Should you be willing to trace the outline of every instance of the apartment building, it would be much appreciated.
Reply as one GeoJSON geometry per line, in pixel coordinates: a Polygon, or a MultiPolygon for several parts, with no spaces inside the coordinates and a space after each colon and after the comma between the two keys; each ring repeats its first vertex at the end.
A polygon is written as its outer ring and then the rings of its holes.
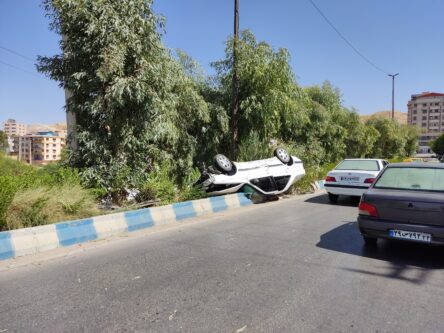
{"type": "Polygon", "coordinates": [[[31,164],[46,164],[55,161],[60,160],[61,156],[61,152],[66,143],[66,131],[46,131],[42,132],[39,132],[28,134],[24,136],[14,137],[14,147],[17,147],[18,153],[18,159],[31,164]]]}
{"type": "Polygon", "coordinates": [[[432,92],[424,92],[420,94],[411,95],[411,99],[408,103],[408,124],[417,127],[420,134],[419,139],[419,148],[418,153],[430,153],[432,152],[429,145],[430,141],[435,139],[444,132],[444,94],[432,92]]]}
{"type": "Polygon", "coordinates": [[[24,124],[19,123],[14,119],[8,119],[4,124],[4,131],[6,135],[10,137],[27,135],[26,134],[27,130],[27,126],[24,124]]]}

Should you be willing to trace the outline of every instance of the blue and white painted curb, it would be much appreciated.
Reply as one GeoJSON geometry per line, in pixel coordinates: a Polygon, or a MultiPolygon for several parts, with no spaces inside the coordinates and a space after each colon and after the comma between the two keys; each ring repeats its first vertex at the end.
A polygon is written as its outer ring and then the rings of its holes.
{"type": "Polygon", "coordinates": [[[251,200],[243,193],[229,195],[214,197],[162,206],[93,217],[80,220],[9,231],[0,233],[0,260],[4,260],[39,253],[60,247],[64,247],[135,231],[179,222],[188,219],[253,204],[251,200]]]}
{"type": "Polygon", "coordinates": [[[323,190],[325,189],[325,185],[324,187],[325,181],[323,180],[319,180],[317,181],[316,181],[312,183],[312,187],[314,190],[315,191],[319,190],[323,190]]]}

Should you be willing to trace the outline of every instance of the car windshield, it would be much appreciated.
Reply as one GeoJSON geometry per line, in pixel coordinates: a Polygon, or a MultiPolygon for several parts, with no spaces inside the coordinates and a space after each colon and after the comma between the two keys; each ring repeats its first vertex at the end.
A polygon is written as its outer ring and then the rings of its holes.
{"type": "Polygon", "coordinates": [[[373,160],[344,160],[334,169],[339,170],[357,170],[374,171],[378,171],[379,167],[377,161],[373,160]]]}
{"type": "Polygon", "coordinates": [[[400,168],[393,167],[385,170],[374,186],[376,188],[381,188],[405,190],[432,191],[444,191],[444,169],[434,168],[414,168],[416,167],[400,168]]]}

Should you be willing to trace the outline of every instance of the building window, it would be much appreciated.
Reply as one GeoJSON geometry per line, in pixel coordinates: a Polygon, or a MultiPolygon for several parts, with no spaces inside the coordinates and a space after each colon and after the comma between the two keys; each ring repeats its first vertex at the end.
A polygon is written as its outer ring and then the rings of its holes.
{"type": "Polygon", "coordinates": [[[413,116],[413,119],[414,121],[418,119],[417,118],[416,116],[413,116]]]}
{"type": "Polygon", "coordinates": [[[56,144],[53,144],[53,147],[56,147],[56,144]]]}
{"type": "Polygon", "coordinates": [[[49,159],[49,155],[46,155],[46,159],[49,159]]]}
{"type": "Polygon", "coordinates": [[[417,114],[417,110],[415,108],[413,111],[413,114],[417,114]]]}
{"type": "Polygon", "coordinates": [[[425,107],[428,105],[425,103],[423,103],[422,106],[425,107]]]}
{"type": "Polygon", "coordinates": [[[53,159],[56,159],[56,155],[53,155],[53,159]]]}
{"type": "Polygon", "coordinates": [[[422,116],[422,120],[427,120],[427,116],[422,116]]]}
{"type": "Polygon", "coordinates": [[[422,126],[423,127],[427,127],[427,123],[424,123],[423,121],[422,126]]]}
{"type": "Polygon", "coordinates": [[[435,103],[435,106],[438,106],[439,104],[440,103],[435,103]]]}

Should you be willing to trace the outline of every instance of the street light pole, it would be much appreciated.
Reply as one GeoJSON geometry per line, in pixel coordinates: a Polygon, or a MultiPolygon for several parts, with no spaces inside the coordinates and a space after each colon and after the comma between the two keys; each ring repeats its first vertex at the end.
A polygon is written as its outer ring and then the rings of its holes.
{"type": "Polygon", "coordinates": [[[234,5],[234,28],[233,51],[233,66],[232,89],[232,102],[231,125],[231,158],[234,159],[236,158],[236,154],[238,135],[238,121],[237,116],[239,108],[238,89],[237,64],[237,46],[238,42],[239,22],[239,0],[235,0],[234,5]]]}
{"type": "Polygon", "coordinates": [[[393,121],[394,119],[394,91],[395,77],[399,75],[399,73],[395,73],[397,74],[388,74],[388,76],[392,77],[392,113],[391,115],[393,121]]]}

